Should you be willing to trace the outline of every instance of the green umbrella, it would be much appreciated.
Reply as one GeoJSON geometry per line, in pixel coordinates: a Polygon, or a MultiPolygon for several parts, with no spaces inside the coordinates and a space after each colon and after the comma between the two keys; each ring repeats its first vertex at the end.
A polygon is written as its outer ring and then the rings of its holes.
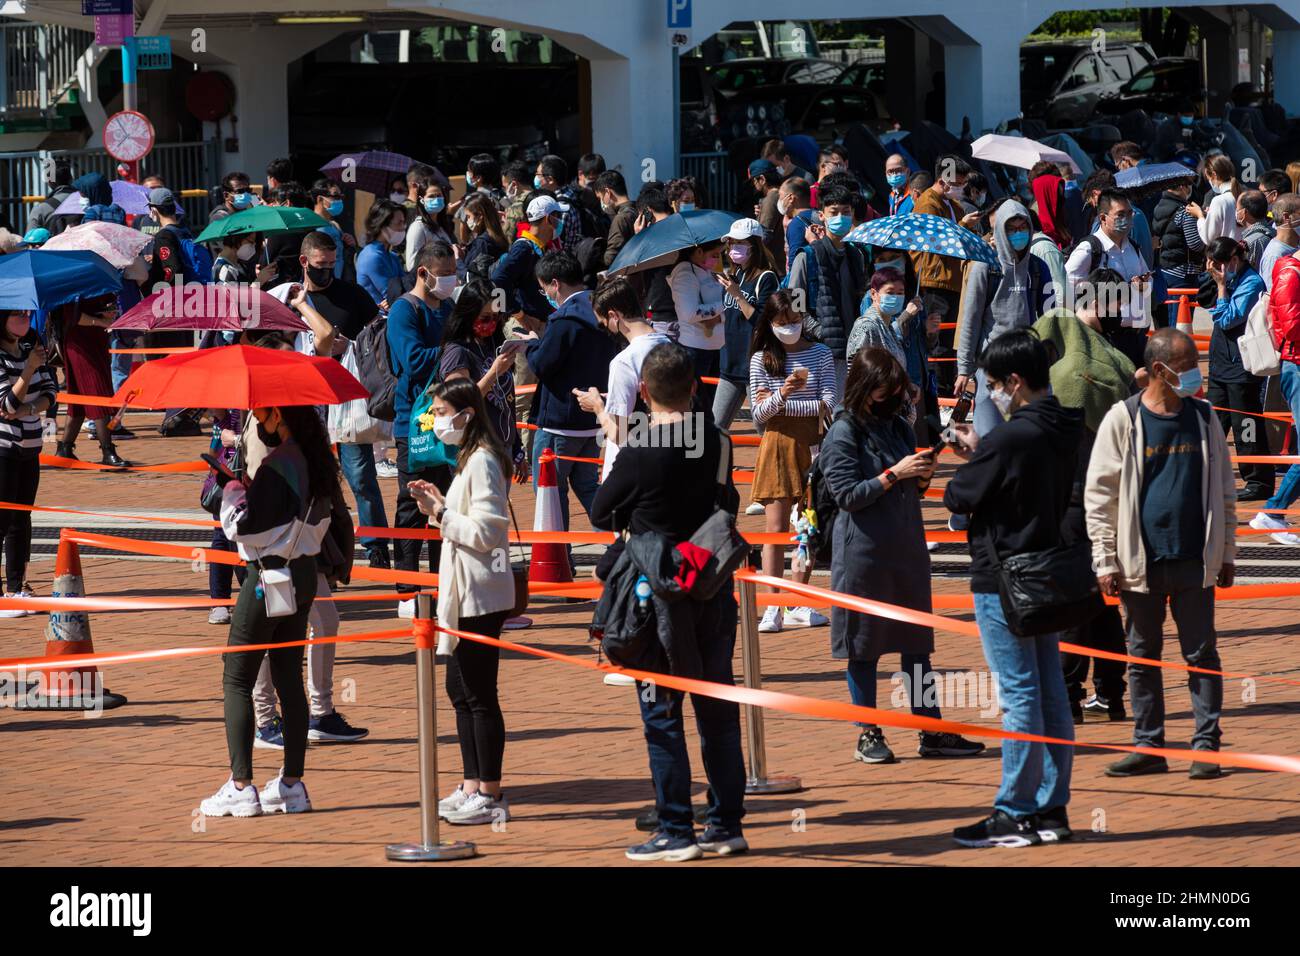
{"type": "Polygon", "coordinates": [[[227,236],[255,233],[272,234],[311,230],[326,226],[328,222],[310,210],[296,207],[258,205],[231,215],[209,224],[197,237],[196,242],[213,242],[227,236]]]}

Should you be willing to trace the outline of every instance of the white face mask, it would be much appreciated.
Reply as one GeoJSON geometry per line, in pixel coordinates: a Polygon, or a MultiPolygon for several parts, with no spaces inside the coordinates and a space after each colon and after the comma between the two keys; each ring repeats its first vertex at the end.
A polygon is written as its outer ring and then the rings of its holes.
{"type": "Polygon", "coordinates": [[[244,243],[237,249],[237,258],[241,261],[248,261],[254,257],[256,250],[254,244],[250,243],[244,243]]]}
{"type": "Polygon", "coordinates": [[[1010,419],[1011,413],[1012,395],[1001,388],[989,389],[989,397],[1001,415],[1005,419],[1010,419]]]}
{"type": "Polygon", "coordinates": [[[406,193],[404,193],[395,191],[390,194],[390,200],[400,206],[406,202],[408,197],[406,193]]]}
{"type": "Polygon", "coordinates": [[[391,246],[399,245],[404,239],[405,235],[405,231],[399,227],[394,227],[385,230],[385,240],[391,246]]]}
{"type": "Polygon", "coordinates": [[[451,296],[457,283],[457,279],[455,275],[437,277],[431,290],[435,297],[444,300],[451,296]]]}
{"type": "Polygon", "coordinates": [[[797,323],[786,325],[772,326],[773,331],[780,342],[786,345],[792,345],[799,341],[802,333],[802,325],[797,323]]]}
{"type": "Polygon", "coordinates": [[[464,438],[465,426],[457,427],[452,424],[460,413],[455,415],[445,416],[435,416],[433,428],[434,435],[446,445],[458,445],[464,438]]]}
{"type": "Polygon", "coordinates": [[[789,201],[787,197],[782,197],[778,199],[777,206],[778,212],[783,216],[787,215],[789,207],[789,201]]]}

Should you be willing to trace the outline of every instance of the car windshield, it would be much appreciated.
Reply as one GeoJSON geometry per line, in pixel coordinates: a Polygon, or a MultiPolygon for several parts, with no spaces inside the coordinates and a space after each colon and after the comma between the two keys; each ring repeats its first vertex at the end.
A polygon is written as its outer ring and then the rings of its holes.
{"type": "Polygon", "coordinates": [[[1193,70],[1189,69],[1189,64],[1181,63],[1165,63],[1146,67],[1135,76],[1128,86],[1126,91],[1132,93],[1175,92],[1182,88],[1197,84],[1193,70]]]}
{"type": "Polygon", "coordinates": [[[725,63],[713,69],[712,74],[715,88],[730,92],[779,82],[786,65],[778,60],[769,62],[743,64],[725,63]]]}
{"type": "Polygon", "coordinates": [[[1026,47],[1021,49],[1020,60],[1021,84],[1030,89],[1046,91],[1054,90],[1065,74],[1074,58],[1075,50],[1070,48],[1050,47],[1026,47]]]}

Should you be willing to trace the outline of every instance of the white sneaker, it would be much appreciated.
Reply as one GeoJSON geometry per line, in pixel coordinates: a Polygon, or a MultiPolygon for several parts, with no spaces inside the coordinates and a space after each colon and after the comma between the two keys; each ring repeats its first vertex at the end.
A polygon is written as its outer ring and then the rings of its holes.
{"type": "MultiPolygon", "coordinates": [[[[25,588],[10,596],[17,598],[22,598],[27,599],[35,597],[33,593],[25,588]]],[[[24,614],[28,616],[33,616],[39,613],[38,611],[28,609],[23,611],[24,614]]]]}
{"type": "Polygon", "coordinates": [[[771,633],[781,631],[783,626],[783,617],[781,609],[774,605],[766,609],[758,627],[759,633],[771,633]]]}
{"type": "MultiPolygon", "coordinates": [[[[0,619],[19,618],[27,616],[32,612],[19,608],[6,608],[0,610],[0,619]]],[[[8,598],[29,597],[32,596],[24,592],[12,593],[8,592],[4,592],[4,597],[8,598]]]]}
{"type": "Polygon", "coordinates": [[[463,786],[458,785],[455,791],[450,795],[439,801],[438,810],[439,816],[445,817],[448,813],[457,811],[463,807],[470,797],[463,789],[463,786]]]}
{"type": "Polygon", "coordinates": [[[762,504],[757,502],[753,502],[746,508],[744,513],[747,515],[754,516],[765,514],[765,506],[762,504]]]}
{"type": "Polygon", "coordinates": [[[933,552],[937,547],[939,542],[931,541],[926,541],[927,552],[933,552]]]}
{"type": "Polygon", "coordinates": [[[480,790],[468,798],[460,809],[445,814],[444,818],[450,823],[460,825],[490,824],[509,821],[509,804],[504,794],[495,799],[480,790]]]}
{"type": "Polygon", "coordinates": [[[414,598],[399,601],[398,613],[398,617],[404,619],[414,619],[415,615],[415,606],[416,602],[414,598]]]}
{"type": "Polygon", "coordinates": [[[1288,530],[1289,526],[1283,518],[1260,511],[1249,523],[1250,527],[1260,530],[1272,530],[1277,532],[1270,535],[1272,539],[1284,545],[1295,547],[1300,547],[1300,534],[1288,530]]]}
{"type": "Polygon", "coordinates": [[[282,774],[268,782],[261,792],[260,796],[262,807],[266,812],[298,813],[312,811],[311,802],[304,783],[300,780],[291,786],[284,783],[282,774]]]}
{"type": "Polygon", "coordinates": [[[784,616],[784,624],[794,627],[817,627],[829,625],[829,618],[810,607],[801,606],[787,609],[784,616]]]}
{"type": "Polygon", "coordinates": [[[231,777],[212,797],[202,800],[200,806],[200,811],[204,816],[222,817],[228,815],[238,817],[251,817],[263,814],[263,807],[256,787],[250,784],[238,789],[231,777]]]}
{"type": "Polygon", "coordinates": [[[218,606],[211,609],[208,619],[209,625],[228,625],[231,620],[231,616],[230,609],[225,606],[218,606]]]}
{"type": "Polygon", "coordinates": [[[396,465],[389,461],[385,460],[376,463],[376,473],[378,478],[398,478],[398,469],[396,465]]]}
{"type": "Polygon", "coordinates": [[[604,675],[603,682],[606,686],[632,686],[636,684],[636,680],[629,675],[621,673],[609,672],[604,675]]]}

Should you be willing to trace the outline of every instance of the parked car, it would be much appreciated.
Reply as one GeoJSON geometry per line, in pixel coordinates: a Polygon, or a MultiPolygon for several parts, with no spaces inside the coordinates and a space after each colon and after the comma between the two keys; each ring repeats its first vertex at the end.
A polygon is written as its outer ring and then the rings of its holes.
{"type": "Polygon", "coordinates": [[[1185,57],[1167,57],[1156,60],[1141,70],[1119,90],[1100,99],[1096,106],[1096,113],[1103,115],[1117,115],[1141,108],[1149,114],[1174,112],[1181,100],[1192,100],[1199,115],[1206,93],[1201,64],[1198,59],[1185,57]]]}
{"type": "Polygon", "coordinates": [[[869,92],[875,100],[879,116],[889,116],[888,112],[885,62],[882,56],[879,60],[867,61],[861,60],[845,67],[836,80],[837,84],[869,92]]]}
{"type": "Polygon", "coordinates": [[[1096,52],[1089,43],[1032,43],[1021,46],[1020,59],[1022,110],[1026,116],[1041,118],[1052,128],[1075,127],[1082,125],[1092,116],[1099,100],[1105,95],[1117,93],[1125,84],[1156,58],[1148,44],[1110,42],[1096,52]]]}
{"type": "Polygon", "coordinates": [[[815,58],[768,59],[764,58],[742,58],[722,62],[708,68],[715,89],[725,96],[749,89],[785,84],[833,83],[843,69],[837,62],[815,58]]]}
{"type": "Polygon", "coordinates": [[[892,128],[895,124],[879,107],[875,96],[870,91],[839,84],[807,84],[797,83],[757,88],[736,94],[726,102],[720,124],[721,139],[726,142],[745,137],[763,138],[788,136],[794,133],[805,133],[821,144],[833,143],[852,124],[863,123],[877,132],[892,128]]]}

